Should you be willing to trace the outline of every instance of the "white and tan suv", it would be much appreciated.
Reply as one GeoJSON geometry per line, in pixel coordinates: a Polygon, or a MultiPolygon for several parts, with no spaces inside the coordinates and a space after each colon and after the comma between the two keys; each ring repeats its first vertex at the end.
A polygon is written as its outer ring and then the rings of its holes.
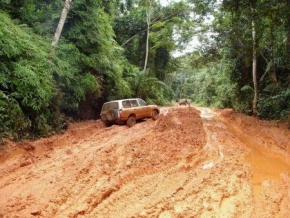
{"type": "Polygon", "coordinates": [[[112,101],[107,102],[103,104],[100,116],[102,121],[107,125],[114,124],[114,123],[118,124],[125,123],[127,124],[127,126],[131,127],[135,125],[137,120],[140,120],[146,118],[151,118],[154,120],[156,120],[160,111],[157,105],[149,105],[143,100],[139,98],[132,98],[130,99],[124,99],[112,101]]]}

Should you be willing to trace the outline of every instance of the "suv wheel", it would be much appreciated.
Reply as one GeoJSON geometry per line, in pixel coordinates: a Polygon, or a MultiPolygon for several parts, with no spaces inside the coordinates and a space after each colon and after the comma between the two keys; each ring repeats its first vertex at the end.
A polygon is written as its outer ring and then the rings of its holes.
{"type": "Polygon", "coordinates": [[[117,119],[117,111],[112,109],[111,109],[107,112],[106,116],[108,121],[115,121],[113,120],[117,119]]]}
{"type": "Polygon", "coordinates": [[[158,115],[158,111],[157,110],[153,110],[152,113],[152,119],[155,120],[157,119],[158,115]]]}
{"type": "Polygon", "coordinates": [[[130,116],[127,120],[127,126],[130,127],[134,126],[136,123],[136,117],[134,116],[130,116]]]}

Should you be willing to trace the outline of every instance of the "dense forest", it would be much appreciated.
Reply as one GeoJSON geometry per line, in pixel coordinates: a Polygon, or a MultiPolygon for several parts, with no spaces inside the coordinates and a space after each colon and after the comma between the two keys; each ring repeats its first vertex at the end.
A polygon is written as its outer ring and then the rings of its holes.
{"type": "Polygon", "coordinates": [[[102,104],[108,100],[132,97],[140,97],[151,103],[162,105],[170,105],[178,98],[189,98],[197,105],[223,108],[230,107],[236,110],[265,119],[290,120],[290,0],[199,0],[169,1],[145,0],[0,0],[0,139],[7,138],[18,140],[51,135],[64,129],[68,120],[97,119],[102,104]],[[199,44],[191,45],[193,39],[198,39],[199,44]]]}

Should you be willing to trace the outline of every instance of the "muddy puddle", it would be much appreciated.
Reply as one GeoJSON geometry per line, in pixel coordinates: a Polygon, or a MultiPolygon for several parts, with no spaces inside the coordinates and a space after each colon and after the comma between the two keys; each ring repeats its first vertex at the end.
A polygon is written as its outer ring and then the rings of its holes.
{"type": "Polygon", "coordinates": [[[254,137],[245,134],[231,126],[227,125],[230,130],[237,136],[242,143],[243,143],[250,149],[249,154],[245,157],[245,161],[247,161],[251,166],[253,173],[252,179],[254,196],[259,198],[261,189],[262,182],[266,180],[272,180],[277,182],[281,181],[281,176],[280,178],[281,173],[288,173],[290,176],[290,163],[286,162],[285,157],[269,149],[264,147],[257,142],[254,137]]]}
{"type": "Polygon", "coordinates": [[[252,182],[253,182],[254,193],[255,197],[259,197],[260,196],[261,186],[262,182],[269,179],[277,182],[281,181],[280,173],[288,173],[290,176],[290,166],[284,161],[282,157],[277,154],[272,154],[266,153],[262,147],[256,144],[247,144],[247,146],[251,149],[250,153],[246,156],[246,161],[251,164],[251,165],[253,172],[253,178],[252,182]]]}
{"type": "MultiPolygon", "coordinates": [[[[257,199],[260,195],[262,182],[266,180],[272,180],[277,182],[281,182],[281,173],[288,173],[290,176],[290,163],[285,160],[285,156],[279,154],[264,147],[257,142],[256,142],[255,138],[242,132],[240,129],[236,128],[229,123],[225,123],[228,129],[245,145],[250,149],[249,154],[245,156],[245,161],[250,164],[253,173],[252,178],[252,182],[254,195],[257,199]]],[[[209,120],[218,119],[215,113],[210,110],[206,109],[206,110],[202,109],[200,115],[203,120],[209,120]]]]}
{"type": "Polygon", "coordinates": [[[290,163],[286,162],[285,157],[269,149],[264,147],[257,142],[256,142],[255,138],[244,133],[230,125],[227,125],[228,129],[238,137],[241,142],[247,146],[250,150],[249,154],[245,157],[245,161],[247,161],[251,166],[253,172],[253,176],[252,181],[254,195],[256,198],[260,196],[261,186],[263,181],[268,180],[272,180],[277,182],[281,181],[281,176],[280,178],[281,173],[288,173],[290,176],[290,163]]]}

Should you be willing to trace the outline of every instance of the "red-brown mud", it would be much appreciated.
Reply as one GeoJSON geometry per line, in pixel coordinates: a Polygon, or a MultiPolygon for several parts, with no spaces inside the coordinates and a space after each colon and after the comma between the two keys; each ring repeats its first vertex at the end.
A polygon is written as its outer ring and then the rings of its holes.
{"type": "Polygon", "coordinates": [[[163,108],[157,122],[150,119],[138,123],[132,128],[122,125],[105,126],[98,120],[71,124],[64,134],[22,143],[7,142],[0,150],[0,217],[132,217],[282,217],[289,217],[290,206],[290,130],[278,123],[263,121],[227,110],[214,111],[209,109],[179,106],[163,108]]]}

